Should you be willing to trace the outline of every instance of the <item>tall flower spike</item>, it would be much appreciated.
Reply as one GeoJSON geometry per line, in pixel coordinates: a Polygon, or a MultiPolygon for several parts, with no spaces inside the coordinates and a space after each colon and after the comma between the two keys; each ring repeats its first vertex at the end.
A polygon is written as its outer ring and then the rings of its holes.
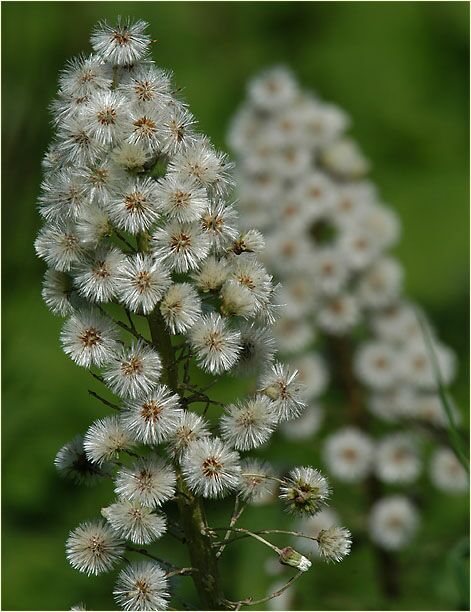
{"type": "MultiPolygon", "coordinates": [[[[39,198],[39,211],[43,224],[35,243],[37,254],[48,265],[42,290],[43,299],[54,314],[68,317],[61,334],[62,347],[75,363],[89,369],[93,379],[89,394],[112,414],[100,412],[85,432],[60,448],[54,463],[61,474],[85,485],[111,478],[116,497],[101,509],[103,520],[82,523],[67,539],[67,556],[73,568],[92,575],[113,569],[123,558],[124,551],[147,556],[145,563],[128,562],[120,572],[113,592],[118,605],[126,610],[164,610],[170,607],[171,588],[177,577],[191,575],[199,598],[198,607],[216,609],[226,606],[217,564],[228,543],[217,545],[202,526],[206,500],[233,496],[236,508],[230,526],[231,530],[247,504],[274,503],[279,480],[268,462],[248,457],[241,459],[237,450],[247,451],[267,444],[281,421],[298,417],[304,407],[304,394],[294,371],[274,362],[276,346],[271,327],[278,312],[278,290],[260,259],[266,241],[258,231],[240,226],[235,204],[226,201],[233,186],[232,165],[197,129],[196,118],[178,97],[170,73],[156,67],[148,55],[151,42],[145,21],[118,20],[116,26],[100,22],[91,35],[93,54],[70,61],[60,78],[58,95],[51,106],[55,135],[43,161],[44,177],[39,198]],[[192,559],[191,569],[156,563],[148,546],[166,534],[167,522],[192,559]],[[261,383],[248,395],[234,398],[223,413],[221,402],[212,397],[212,386],[227,374],[232,385],[235,378],[255,374],[261,383]],[[195,365],[205,372],[195,376],[195,365]]],[[[313,468],[300,468],[285,486],[299,491],[290,502],[299,504],[307,486],[306,506],[320,505],[322,478],[313,468]]],[[[310,568],[309,560],[286,545],[283,554],[267,541],[278,560],[304,571],[310,568]]],[[[301,168],[306,156],[286,157],[287,163],[301,168]]],[[[303,367],[305,378],[320,370],[311,364],[303,367]]],[[[320,393],[321,375],[309,393],[320,393]]],[[[381,218],[368,221],[381,227],[381,218]]],[[[281,163],[279,177],[287,172],[281,163]]],[[[291,86],[281,83],[288,94],[291,86]]]]}

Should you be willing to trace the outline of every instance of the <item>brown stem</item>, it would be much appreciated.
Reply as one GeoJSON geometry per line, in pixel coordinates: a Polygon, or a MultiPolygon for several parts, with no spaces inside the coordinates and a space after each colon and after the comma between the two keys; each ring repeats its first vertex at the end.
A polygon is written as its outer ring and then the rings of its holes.
{"type": "MultiPolygon", "coordinates": [[[[219,571],[216,555],[210,538],[207,533],[207,525],[202,500],[191,493],[180,474],[178,474],[177,483],[177,504],[188,550],[192,567],[196,568],[196,572],[192,573],[192,578],[204,609],[213,610],[227,609],[220,583],[219,571]]],[[[172,391],[179,393],[178,369],[175,360],[174,348],[160,312],[157,309],[147,317],[153,345],[158,351],[163,364],[162,375],[163,381],[172,391]]]]}

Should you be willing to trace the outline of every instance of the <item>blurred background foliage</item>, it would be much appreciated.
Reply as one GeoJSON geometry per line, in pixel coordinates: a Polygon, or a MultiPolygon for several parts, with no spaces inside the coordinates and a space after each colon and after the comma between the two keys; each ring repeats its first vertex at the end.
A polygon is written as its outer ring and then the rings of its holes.
{"type": "MultiPolygon", "coordinates": [[[[112,20],[119,14],[148,20],[157,43],[153,56],[159,65],[174,70],[175,80],[206,133],[223,149],[228,122],[244,95],[245,82],[262,68],[279,61],[292,67],[304,85],[347,110],[353,118],[352,133],[373,163],[372,175],[385,201],[397,210],[403,222],[403,238],[396,252],[407,270],[407,292],[426,308],[445,342],[451,345],[459,357],[459,377],[452,391],[463,412],[467,429],[469,352],[468,347],[468,167],[468,48],[469,6],[467,2],[248,2],[143,2],[7,2],[2,4],[3,166],[3,471],[3,573],[3,610],[65,609],[82,600],[92,609],[110,609],[113,574],[90,579],[72,570],[64,559],[64,541],[69,530],[83,520],[95,516],[111,497],[111,486],[82,490],[59,479],[51,463],[58,448],[104,412],[87,394],[88,377],[61,353],[58,338],[61,322],[52,316],[40,300],[40,284],[45,265],[34,256],[33,241],[40,223],[35,204],[41,178],[40,161],[51,135],[47,106],[55,91],[57,75],[67,59],[88,48],[89,29],[101,18],[112,20]]],[[[458,542],[467,536],[467,499],[441,496],[424,479],[418,486],[424,517],[421,529],[411,547],[400,555],[402,594],[397,602],[386,601],[379,592],[374,560],[366,543],[358,540],[351,556],[338,567],[316,565],[298,584],[295,609],[352,610],[373,609],[420,610],[466,609],[466,575],[461,589],[463,545],[458,542]]],[[[263,596],[274,579],[266,577],[261,568],[268,553],[253,542],[228,548],[224,569],[228,597],[263,596]]],[[[314,439],[311,447],[275,439],[272,449],[280,461],[316,464],[319,449],[314,439]]],[[[247,510],[245,523],[263,527],[288,523],[273,506],[247,510]]],[[[335,484],[334,507],[352,508],[363,503],[361,492],[335,484]]],[[[158,544],[160,556],[183,562],[170,539],[158,544]]],[[[242,387],[233,382],[219,391],[221,399],[234,395],[242,387]]],[[[221,524],[231,509],[217,510],[214,522],[221,524]]],[[[344,524],[350,526],[348,512],[340,510],[344,524]]],[[[181,593],[192,592],[184,578],[181,593]]]]}

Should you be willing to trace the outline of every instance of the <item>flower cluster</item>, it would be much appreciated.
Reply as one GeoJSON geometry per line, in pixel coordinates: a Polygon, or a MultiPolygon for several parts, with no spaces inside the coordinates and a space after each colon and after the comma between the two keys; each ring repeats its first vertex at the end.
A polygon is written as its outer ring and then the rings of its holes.
{"type": "MultiPolygon", "coordinates": [[[[267,241],[262,261],[282,284],[279,301],[287,305],[273,328],[286,362],[297,368],[304,386],[304,400],[310,404],[299,420],[282,426],[288,438],[306,439],[320,428],[323,415],[319,402],[331,379],[344,388],[351,415],[344,419],[343,427],[325,438],[323,454],[328,470],[335,478],[352,483],[372,477],[389,485],[406,485],[415,481],[422,472],[421,443],[412,426],[432,433],[446,425],[447,418],[438,394],[433,352],[445,386],[452,382],[456,362],[452,351],[441,343],[417,306],[405,298],[402,291],[403,269],[389,251],[399,240],[400,226],[394,211],[383,203],[375,187],[367,178],[369,164],[354,141],[346,133],[350,120],[341,109],[301,90],[292,73],[283,67],[272,68],[249,82],[247,97],[231,124],[228,140],[239,161],[238,184],[243,223],[262,230],[267,241]],[[375,442],[364,426],[369,419],[362,406],[383,423],[384,436],[375,442]],[[433,348],[431,353],[417,313],[423,319],[433,348]]],[[[417,523],[416,511],[407,499],[394,497],[379,500],[371,512],[371,536],[378,545],[391,549],[406,545],[417,523]]],[[[452,452],[439,448],[431,459],[431,481],[443,491],[466,491],[467,484],[465,472],[452,452]]],[[[331,424],[338,427],[334,417],[331,424]]]]}
{"type": "MultiPolygon", "coordinates": [[[[285,479],[276,478],[270,465],[239,455],[266,443],[280,423],[296,419],[306,407],[296,371],[275,361],[275,343],[270,330],[276,315],[272,279],[259,259],[265,243],[259,231],[238,227],[236,210],[226,199],[232,186],[227,159],[213,148],[208,138],[197,134],[195,118],[175,93],[170,74],[156,67],[149,56],[151,41],[144,22],[119,21],[115,27],[101,22],[91,36],[93,54],[72,60],[60,76],[58,96],[52,105],[54,139],[44,159],[44,179],[38,206],[44,222],[35,243],[37,253],[47,264],[42,296],[54,315],[67,316],[61,335],[63,350],[76,364],[88,369],[97,383],[116,396],[112,402],[93,390],[92,395],[116,412],[94,422],[86,432],[59,450],[55,463],[60,472],[88,485],[107,477],[113,480],[116,499],[101,511],[103,519],[85,522],[69,534],[66,554],[73,567],[90,575],[111,570],[134,545],[149,545],[168,531],[164,505],[172,501],[183,507],[201,503],[201,499],[233,495],[245,503],[268,499],[281,481],[280,497],[290,510],[313,516],[325,502],[330,491],[326,479],[312,467],[295,468],[285,479]],[[192,383],[191,374],[194,364],[210,376],[258,374],[254,395],[226,406],[208,397],[207,388],[192,383]],[[220,411],[212,423],[206,414],[209,406],[220,411]]],[[[169,572],[153,560],[129,563],[120,573],[113,595],[124,610],[164,610],[169,605],[169,572]]],[[[348,553],[348,531],[323,536],[326,557],[339,559],[348,553]]],[[[199,538],[214,553],[203,523],[188,539],[190,547],[199,538]]],[[[304,571],[311,563],[298,554],[298,568],[304,571]]],[[[195,570],[205,588],[204,576],[207,566],[195,570]]]]}

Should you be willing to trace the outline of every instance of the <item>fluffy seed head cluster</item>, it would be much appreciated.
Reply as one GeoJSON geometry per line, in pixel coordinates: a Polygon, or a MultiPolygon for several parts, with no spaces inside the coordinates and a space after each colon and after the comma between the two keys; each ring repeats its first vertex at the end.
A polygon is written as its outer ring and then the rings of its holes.
{"type": "MultiPolygon", "coordinates": [[[[408,430],[410,420],[444,428],[448,420],[438,397],[434,361],[418,317],[424,320],[444,385],[452,382],[456,366],[453,352],[440,341],[423,313],[403,295],[403,268],[389,250],[397,244],[401,227],[394,211],[384,204],[378,191],[368,177],[369,164],[356,143],[347,135],[351,119],[339,108],[302,89],[289,69],[278,65],[250,80],[246,98],[233,120],[227,140],[238,160],[238,192],[242,224],[263,231],[266,245],[261,257],[269,272],[280,282],[279,301],[286,304],[273,328],[287,370],[269,373],[261,391],[276,401],[277,387],[274,379],[288,381],[287,368],[296,367],[300,374],[297,380],[304,383],[303,400],[309,405],[300,418],[280,428],[289,439],[302,440],[319,431],[322,415],[319,399],[327,389],[330,377],[326,374],[324,356],[335,366],[335,379],[352,380],[372,414],[387,425],[388,434],[377,442],[359,427],[343,427],[323,440],[323,458],[331,475],[351,484],[373,476],[390,485],[408,485],[416,480],[422,469],[421,444],[408,430]]],[[[444,475],[448,468],[456,477],[450,477],[448,491],[464,489],[459,463],[439,452],[433,457],[429,475],[440,490],[447,490],[444,475]]],[[[295,403],[278,400],[280,420],[296,411],[295,403]]],[[[346,407],[353,402],[347,396],[346,407]]]]}
{"type": "MultiPolygon", "coordinates": [[[[93,375],[97,384],[108,389],[90,393],[115,412],[92,423],[87,432],[59,450],[55,463],[61,473],[88,484],[106,476],[113,479],[116,499],[102,510],[103,520],[84,523],[69,535],[66,554],[72,566],[91,575],[111,570],[123,555],[126,540],[138,545],[153,543],[167,532],[164,505],[182,495],[209,498],[237,495],[245,502],[263,503],[273,498],[279,482],[270,464],[238,454],[265,444],[279,424],[295,420],[305,410],[305,400],[318,394],[327,381],[320,359],[300,363],[307,388],[298,381],[297,371],[275,361],[275,343],[271,330],[277,316],[276,287],[261,258],[266,244],[259,231],[239,226],[235,207],[227,200],[232,186],[231,165],[196,128],[196,120],[176,93],[170,74],[158,68],[151,59],[147,23],[118,20],[118,24],[99,23],[91,35],[92,53],[71,60],[60,76],[58,94],[51,107],[55,135],[43,161],[44,176],[38,207],[44,224],[35,242],[36,253],[47,264],[42,293],[45,302],[54,314],[68,317],[60,336],[65,354],[93,375]],[[193,362],[208,375],[257,376],[254,394],[222,408],[213,423],[192,411],[192,404],[207,399],[207,406],[222,406],[204,393],[207,389],[191,380],[193,362]]],[[[130,563],[120,573],[113,595],[125,610],[164,610],[169,600],[167,573],[154,562],[130,563]]],[[[282,483],[280,494],[292,511],[314,515],[330,492],[326,479],[314,468],[297,468],[282,483]]],[[[311,562],[299,561],[306,570],[311,562]]]]}

